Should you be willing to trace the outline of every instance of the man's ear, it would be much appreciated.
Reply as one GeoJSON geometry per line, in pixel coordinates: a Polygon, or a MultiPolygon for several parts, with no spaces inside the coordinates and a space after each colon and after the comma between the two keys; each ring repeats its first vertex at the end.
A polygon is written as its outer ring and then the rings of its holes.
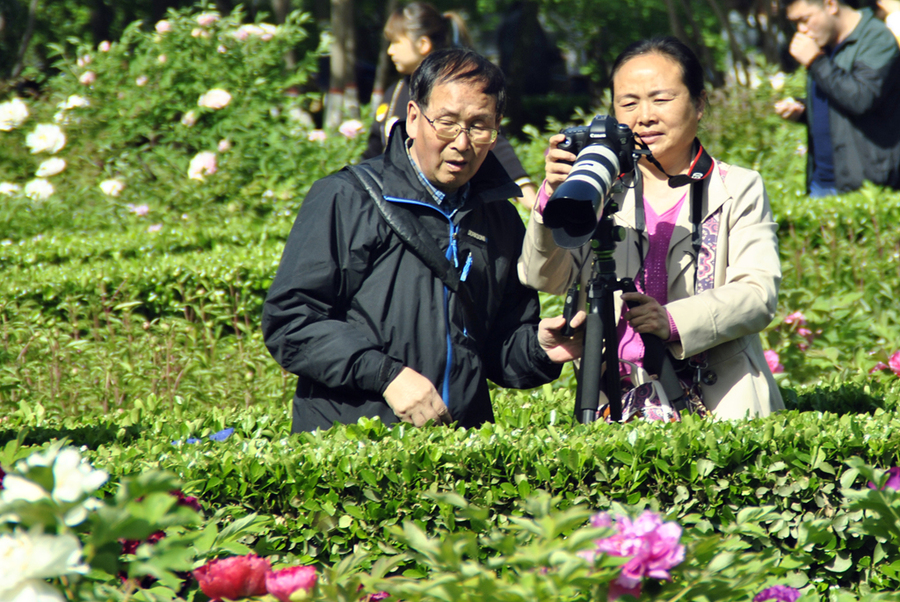
{"type": "Polygon", "coordinates": [[[409,138],[414,140],[417,136],[417,131],[418,121],[421,115],[421,111],[416,103],[412,101],[409,101],[407,108],[406,130],[409,138]]]}
{"type": "Polygon", "coordinates": [[[824,0],[823,5],[825,10],[828,14],[835,15],[840,12],[840,2],[837,0],[824,0]]]}

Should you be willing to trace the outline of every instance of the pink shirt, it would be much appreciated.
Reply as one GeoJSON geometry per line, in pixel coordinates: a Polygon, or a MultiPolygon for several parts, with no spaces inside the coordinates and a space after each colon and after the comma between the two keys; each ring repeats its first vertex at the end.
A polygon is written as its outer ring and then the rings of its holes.
{"type": "MultiPolygon", "coordinates": [[[[644,263],[644,278],[635,277],[635,284],[638,291],[652,297],[662,306],[666,306],[668,281],[666,259],[671,238],[679,214],[683,206],[686,194],[675,205],[661,215],[657,215],[644,197],[644,207],[646,226],[649,239],[649,248],[644,263]],[[646,291],[642,288],[645,283],[646,291]]],[[[620,319],[617,330],[619,341],[619,357],[641,366],[645,348],[640,337],[625,320],[620,319]]],[[[631,369],[620,363],[620,374],[627,374],[631,369]]],[[[623,305],[622,312],[627,311],[627,307],[623,305]]],[[[670,319],[670,328],[674,326],[670,319]]]]}

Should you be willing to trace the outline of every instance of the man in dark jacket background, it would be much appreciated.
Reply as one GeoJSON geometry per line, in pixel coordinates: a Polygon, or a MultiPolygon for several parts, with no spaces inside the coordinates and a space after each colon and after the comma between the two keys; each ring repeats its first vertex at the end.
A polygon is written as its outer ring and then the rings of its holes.
{"type": "MultiPolygon", "coordinates": [[[[472,428],[493,419],[487,379],[505,387],[532,388],[557,378],[562,364],[581,355],[581,337],[561,337],[564,317],[540,320],[538,294],[520,284],[515,270],[525,228],[509,200],[520,193],[492,153],[505,102],[503,75],[497,67],[471,50],[456,48],[430,53],[412,76],[406,124],[396,126],[385,154],[367,161],[361,166],[383,179],[383,193],[372,198],[358,177],[346,169],[315,182],[301,206],[264,307],[262,325],[266,346],[283,368],[299,376],[293,404],[293,432],[302,432],[376,416],[386,423],[405,421],[421,426],[430,420],[472,428]]],[[[583,311],[572,321],[577,327],[583,318],[583,311]]]]}
{"type": "Polygon", "coordinates": [[[811,196],[819,197],[856,190],[865,181],[900,189],[900,53],[896,40],[884,24],[867,8],[857,10],[837,0],[786,0],[786,16],[798,27],[789,47],[791,55],[808,70],[808,88],[805,103],[789,98],[776,103],[776,111],[785,119],[806,121],[809,129],[807,188],[811,196]]]}

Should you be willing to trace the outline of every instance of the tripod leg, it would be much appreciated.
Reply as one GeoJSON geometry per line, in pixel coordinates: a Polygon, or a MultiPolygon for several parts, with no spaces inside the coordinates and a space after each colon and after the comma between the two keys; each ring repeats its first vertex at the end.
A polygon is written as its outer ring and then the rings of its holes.
{"type": "Polygon", "coordinates": [[[592,423],[596,418],[596,413],[599,403],[601,375],[603,356],[603,325],[600,313],[591,308],[591,312],[587,315],[585,323],[584,348],[582,359],[578,391],[579,413],[578,418],[582,424],[592,423]]]}

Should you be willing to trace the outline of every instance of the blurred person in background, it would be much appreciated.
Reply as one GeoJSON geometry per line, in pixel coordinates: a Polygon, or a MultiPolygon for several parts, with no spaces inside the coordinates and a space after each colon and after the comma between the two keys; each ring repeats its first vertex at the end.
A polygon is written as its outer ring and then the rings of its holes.
{"type": "MultiPolygon", "coordinates": [[[[457,46],[468,47],[473,46],[464,21],[458,13],[452,12],[440,13],[433,5],[423,2],[413,2],[396,10],[385,25],[384,34],[390,43],[387,51],[396,69],[403,77],[388,89],[385,94],[386,102],[377,107],[375,120],[370,130],[367,147],[363,155],[363,160],[374,157],[385,151],[394,123],[406,118],[406,107],[409,100],[409,77],[429,53],[444,48],[457,46]]],[[[493,151],[510,176],[521,189],[523,195],[516,199],[530,210],[536,194],[536,188],[515,153],[508,140],[501,134],[493,151]]]]}
{"type": "Polygon", "coordinates": [[[866,180],[896,189],[900,188],[900,50],[896,39],[883,22],[877,19],[870,8],[855,9],[839,0],[786,0],[786,17],[798,28],[789,45],[791,56],[807,70],[807,97],[804,101],[788,98],[775,103],[775,111],[784,119],[805,122],[808,128],[807,191],[811,197],[822,197],[857,190],[866,180]]]}

